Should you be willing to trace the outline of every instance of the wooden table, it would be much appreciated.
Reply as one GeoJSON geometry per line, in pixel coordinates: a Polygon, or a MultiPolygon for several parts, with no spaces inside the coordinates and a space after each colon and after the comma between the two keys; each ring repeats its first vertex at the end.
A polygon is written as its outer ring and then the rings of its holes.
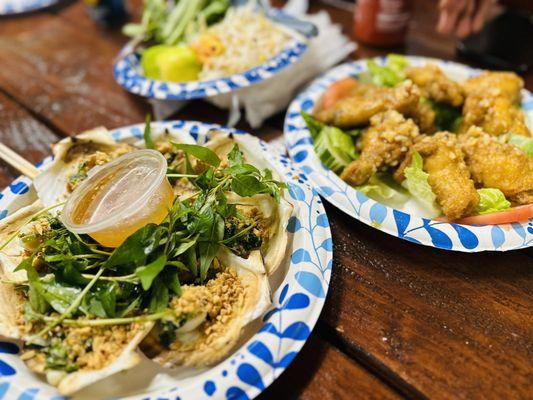
{"type": "MultiPolygon", "coordinates": [[[[531,251],[475,254],[453,253],[417,245],[389,236],[348,217],[331,206],[326,205],[334,240],[334,266],[328,298],[319,322],[301,353],[283,375],[260,398],[347,399],[362,398],[507,399],[533,399],[533,260],[531,251]]],[[[89,18],[81,2],[67,2],[46,11],[18,17],[0,19],[0,140],[34,163],[50,153],[49,145],[63,137],[99,125],[110,128],[141,122],[149,109],[142,99],[126,93],[115,83],[111,73],[112,60],[125,40],[118,31],[107,31],[96,27],[89,18]]],[[[454,59],[454,41],[434,34],[436,18],[434,2],[416,2],[413,24],[405,48],[394,51],[454,59]]],[[[225,113],[197,100],[191,103],[174,117],[225,123],[225,113]]],[[[283,114],[268,119],[265,127],[252,132],[268,140],[281,135],[283,114]]],[[[324,8],[351,34],[352,14],[314,3],[313,10],[324,8]]],[[[0,162],[0,187],[6,187],[18,174],[0,162]]],[[[386,53],[361,46],[354,56],[362,57],[386,53]]],[[[525,76],[528,88],[533,90],[533,76],[525,76]]]]}

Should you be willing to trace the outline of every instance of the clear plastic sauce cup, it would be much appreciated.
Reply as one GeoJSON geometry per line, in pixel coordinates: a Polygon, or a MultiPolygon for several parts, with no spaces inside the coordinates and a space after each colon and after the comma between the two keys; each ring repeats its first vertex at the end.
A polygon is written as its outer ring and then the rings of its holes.
{"type": "Polygon", "coordinates": [[[66,228],[73,232],[87,234],[106,247],[118,247],[129,236],[142,227],[150,223],[160,224],[166,217],[174,199],[173,190],[166,177],[167,163],[162,154],[154,150],[139,150],[124,155],[94,171],[83,183],[74,190],[63,209],[61,218],[66,228]]]}

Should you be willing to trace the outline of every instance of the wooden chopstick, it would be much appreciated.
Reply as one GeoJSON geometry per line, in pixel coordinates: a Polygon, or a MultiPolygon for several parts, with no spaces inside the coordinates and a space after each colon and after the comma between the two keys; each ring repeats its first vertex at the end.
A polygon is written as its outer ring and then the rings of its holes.
{"type": "Polygon", "coordinates": [[[32,179],[36,178],[40,173],[40,172],[35,166],[25,159],[8,147],[1,143],[0,144],[0,158],[24,175],[32,179]]]}

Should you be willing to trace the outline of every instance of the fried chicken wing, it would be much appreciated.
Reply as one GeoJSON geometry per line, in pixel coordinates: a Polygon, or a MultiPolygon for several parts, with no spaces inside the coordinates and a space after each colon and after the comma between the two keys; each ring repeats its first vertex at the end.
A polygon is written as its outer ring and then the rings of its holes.
{"type": "Polygon", "coordinates": [[[459,136],[459,141],[465,156],[465,160],[473,178],[476,183],[485,187],[500,189],[513,204],[526,204],[533,203],[533,157],[529,156],[513,145],[501,142],[496,138],[485,133],[478,127],[471,127],[467,133],[459,136]]]}
{"type": "Polygon", "coordinates": [[[486,72],[478,76],[467,80],[462,84],[467,95],[463,110],[463,120],[458,133],[464,133],[473,125],[481,127],[483,131],[495,136],[511,132],[525,136],[532,136],[526,124],[524,115],[519,106],[520,96],[520,91],[523,86],[523,80],[514,73],[502,72],[486,72]]]}
{"type": "Polygon", "coordinates": [[[324,110],[319,111],[315,114],[315,118],[320,122],[342,128],[352,127],[367,124],[371,117],[376,114],[388,110],[396,110],[403,114],[418,106],[420,94],[418,89],[411,81],[406,81],[393,88],[379,87],[371,85],[366,85],[358,89],[353,91],[351,95],[340,100],[332,106],[324,110]]]}
{"type": "Polygon", "coordinates": [[[436,114],[432,107],[426,102],[420,101],[416,107],[415,107],[406,114],[406,116],[412,118],[419,127],[422,133],[430,134],[435,132],[436,130],[435,124],[436,114]]]}
{"type": "Polygon", "coordinates": [[[431,136],[420,136],[418,141],[412,146],[411,150],[395,174],[395,178],[400,181],[404,179],[403,171],[411,162],[412,151],[416,150],[422,157],[424,161],[424,169],[428,174],[428,182],[436,196],[437,203],[441,206],[444,215],[451,219],[456,219],[470,214],[479,203],[479,196],[464,160],[462,152],[457,143],[456,135],[446,132],[439,132],[431,136]]]}
{"type": "Polygon", "coordinates": [[[506,97],[514,103],[518,103],[520,100],[520,90],[523,88],[524,84],[523,80],[517,74],[510,72],[502,72],[486,71],[475,77],[465,80],[462,84],[462,88],[467,96],[474,93],[490,93],[491,96],[501,96],[506,97]]]}
{"type": "Polygon", "coordinates": [[[485,132],[495,136],[511,132],[525,136],[531,136],[531,133],[525,122],[525,118],[522,110],[515,105],[509,98],[502,96],[491,96],[489,92],[481,93],[473,93],[467,96],[463,110],[463,120],[459,128],[459,133],[464,133],[472,126],[478,126],[485,132]]]}
{"type": "Polygon", "coordinates": [[[420,87],[422,95],[433,100],[451,105],[457,107],[462,106],[464,99],[461,86],[456,82],[447,77],[441,69],[436,64],[428,64],[418,67],[412,67],[406,70],[406,76],[413,81],[413,83],[420,87]]]}
{"type": "Polygon", "coordinates": [[[401,114],[394,110],[390,110],[383,113],[377,114],[370,119],[370,127],[364,131],[360,142],[361,152],[361,156],[356,160],[351,162],[342,172],[341,178],[350,184],[355,186],[365,184],[374,173],[381,169],[397,166],[401,161],[407,152],[415,137],[419,136],[419,130],[412,119],[405,119],[401,114]]]}

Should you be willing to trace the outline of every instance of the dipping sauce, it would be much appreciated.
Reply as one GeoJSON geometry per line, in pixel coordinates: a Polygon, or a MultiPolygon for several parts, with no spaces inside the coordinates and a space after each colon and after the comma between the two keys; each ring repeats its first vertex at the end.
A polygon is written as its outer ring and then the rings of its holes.
{"type": "Polygon", "coordinates": [[[71,232],[88,234],[105,247],[116,247],[123,243],[126,238],[142,227],[150,223],[160,224],[166,217],[174,199],[174,192],[166,177],[167,163],[163,155],[154,150],[140,150],[126,154],[107,164],[89,173],[89,178],[76,188],[69,198],[62,212],[62,221],[71,232]]]}

